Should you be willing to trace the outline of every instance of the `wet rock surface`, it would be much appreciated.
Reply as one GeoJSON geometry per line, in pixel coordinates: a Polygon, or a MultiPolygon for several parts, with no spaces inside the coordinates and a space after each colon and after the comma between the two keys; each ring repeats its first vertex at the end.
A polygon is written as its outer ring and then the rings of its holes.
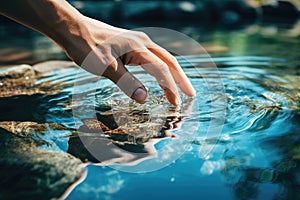
{"type": "Polygon", "coordinates": [[[0,122],[0,177],[2,181],[0,183],[0,199],[45,199],[58,198],[73,184],[82,176],[83,172],[82,162],[90,162],[99,163],[100,161],[89,152],[88,148],[99,145],[103,139],[107,139],[103,134],[109,136],[108,143],[114,143],[127,150],[137,152],[146,152],[145,148],[143,144],[148,138],[144,138],[140,140],[135,140],[136,143],[128,142],[131,136],[119,127],[115,128],[110,115],[104,115],[101,122],[95,119],[87,119],[83,121],[83,125],[79,129],[79,131],[57,124],[49,123],[40,124],[36,122],[28,122],[4,121],[0,122]],[[62,152],[55,152],[42,147],[51,147],[52,141],[39,137],[51,133],[48,131],[66,131],[66,137],[69,137],[69,142],[68,153],[62,152]],[[87,146],[81,141],[89,141],[89,146],[87,146]],[[112,124],[110,127],[104,124],[112,124]]]}
{"type": "Polygon", "coordinates": [[[36,73],[30,65],[16,65],[18,66],[14,66],[10,67],[10,66],[1,68],[0,77],[0,97],[8,97],[16,95],[27,95],[38,94],[42,94],[43,92],[38,90],[37,88],[33,87],[36,73]]]}
{"type": "MultiPolygon", "coordinates": [[[[49,123],[45,124],[39,124],[35,122],[25,122],[7,121],[3,121],[1,122],[0,123],[0,128],[4,129],[15,135],[22,137],[33,137],[33,134],[39,135],[40,134],[45,134],[46,130],[50,129],[55,130],[71,130],[64,126],[62,125],[49,123]]],[[[76,131],[74,130],[72,130],[72,131],[76,131]]]]}
{"type": "Polygon", "coordinates": [[[38,74],[44,77],[47,76],[49,76],[55,74],[55,70],[61,69],[64,68],[74,68],[78,67],[75,63],[70,61],[56,60],[49,60],[51,61],[47,61],[39,63],[38,63],[32,66],[33,70],[38,74]]]}
{"type": "Polygon", "coordinates": [[[33,67],[29,65],[19,65],[13,66],[1,67],[0,74],[0,98],[18,96],[23,95],[27,96],[36,95],[51,94],[55,93],[59,91],[58,87],[53,87],[47,82],[39,84],[36,84],[37,79],[43,77],[51,75],[46,72],[55,70],[55,66],[58,67],[70,66],[74,67],[74,64],[71,62],[57,62],[53,62],[46,62],[46,64],[42,63],[33,67]]]}
{"type": "Polygon", "coordinates": [[[54,66],[59,67],[70,66],[71,62],[66,63],[60,62],[49,62],[45,64],[42,63],[33,67],[29,65],[22,65],[3,67],[0,70],[0,74],[1,120],[7,120],[12,119],[15,121],[0,121],[0,179],[0,199],[45,199],[58,198],[66,191],[68,187],[79,179],[83,173],[82,162],[78,159],[71,155],[63,152],[56,152],[43,148],[51,145],[52,141],[39,137],[50,133],[46,131],[61,131],[72,132],[73,130],[61,125],[53,123],[40,123],[29,121],[17,121],[18,117],[21,119],[33,119],[33,115],[40,111],[38,104],[34,99],[38,99],[45,94],[55,94],[58,90],[52,85],[50,81],[42,83],[35,83],[42,77],[49,77],[49,71],[53,71],[54,66]]]}
{"type": "Polygon", "coordinates": [[[47,151],[38,149],[40,142],[35,140],[30,137],[20,137],[0,127],[0,139],[1,143],[0,148],[0,199],[45,199],[58,198],[65,192],[67,188],[82,176],[83,169],[80,165],[81,161],[73,156],[63,153],[47,151]]]}

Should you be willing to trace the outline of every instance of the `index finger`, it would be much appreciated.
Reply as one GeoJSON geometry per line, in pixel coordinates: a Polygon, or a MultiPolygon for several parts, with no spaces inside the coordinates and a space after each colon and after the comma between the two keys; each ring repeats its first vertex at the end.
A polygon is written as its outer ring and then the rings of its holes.
{"type": "Polygon", "coordinates": [[[138,52],[139,51],[131,52],[132,55],[127,56],[132,58],[131,61],[136,64],[141,65],[150,75],[154,76],[162,89],[163,89],[166,96],[169,102],[175,105],[179,105],[181,101],[175,82],[167,64],[157,57],[157,56],[147,49],[146,50],[138,52]]]}
{"type": "Polygon", "coordinates": [[[149,50],[167,64],[173,77],[175,81],[183,92],[187,95],[190,96],[195,96],[196,94],[196,92],[190,81],[182,69],[174,56],[172,55],[167,51],[161,47],[154,43],[150,46],[152,47],[148,47],[149,50]]]}

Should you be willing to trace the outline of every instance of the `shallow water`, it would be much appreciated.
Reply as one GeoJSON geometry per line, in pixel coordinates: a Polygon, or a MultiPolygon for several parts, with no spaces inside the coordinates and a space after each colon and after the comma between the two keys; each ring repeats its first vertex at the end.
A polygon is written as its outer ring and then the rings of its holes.
{"type": "MultiPolygon", "coordinates": [[[[211,199],[219,198],[226,199],[300,199],[299,187],[300,183],[300,151],[299,120],[300,94],[299,90],[300,72],[300,38],[289,29],[279,26],[252,26],[241,30],[231,31],[212,31],[204,34],[194,27],[181,30],[201,42],[228,47],[228,52],[211,52],[212,60],[218,66],[218,70],[205,67],[211,60],[200,55],[188,55],[177,59],[191,80],[197,91],[196,99],[184,98],[181,108],[174,108],[166,103],[159,88],[153,80],[138,67],[130,68],[148,86],[151,96],[145,105],[139,105],[131,101],[116,88],[110,81],[90,75],[77,68],[58,69],[47,76],[38,78],[33,82],[38,89],[45,84],[48,88],[46,94],[39,94],[32,96],[20,96],[1,98],[1,103],[5,108],[0,117],[1,121],[5,120],[22,121],[35,121],[41,123],[57,123],[72,129],[82,126],[82,120],[88,118],[98,118],[112,112],[118,125],[122,127],[131,137],[121,141],[123,145],[134,148],[128,152],[140,152],[141,157],[137,156],[130,160],[114,160],[100,156],[100,160],[109,164],[119,163],[109,167],[87,164],[87,176],[71,193],[67,198],[72,199],[211,199]],[[163,137],[160,132],[165,124],[173,124],[171,128],[166,128],[163,137]],[[20,101],[27,108],[11,109],[20,101]],[[148,140],[140,148],[140,138],[148,140]],[[166,134],[175,135],[176,138],[163,138],[166,134]],[[131,173],[133,169],[141,173],[131,173]],[[190,67],[197,64],[197,68],[190,67]],[[148,148],[147,143],[152,143],[148,148]],[[163,161],[162,165],[157,161],[163,161]]],[[[45,134],[38,137],[50,143],[41,147],[52,151],[68,152],[81,159],[95,163],[99,160],[93,149],[86,153],[82,153],[84,148],[72,136],[70,131],[56,131],[50,130],[45,134]]],[[[92,142],[108,137],[104,135],[98,136],[81,135],[92,138],[92,142]]],[[[119,137],[112,140],[120,141],[119,137]]]]}

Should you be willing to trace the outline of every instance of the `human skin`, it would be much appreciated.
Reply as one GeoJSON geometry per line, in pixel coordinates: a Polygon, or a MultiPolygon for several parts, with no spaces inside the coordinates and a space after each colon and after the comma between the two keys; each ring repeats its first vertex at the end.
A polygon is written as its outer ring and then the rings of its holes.
{"type": "Polygon", "coordinates": [[[99,21],[90,18],[83,15],[73,7],[66,0],[1,0],[0,14],[8,17],[47,36],[63,49],[70,59],[86,70],[96,75],[100,75],[108,78],[116,84],[130,97],[140,103],[145,103],[147,96],[147,90],[142,83],[129,72],[124,65],[142,66],[145,71],[154,76],[161,87],[164,91],[166,97],[171,104],[177,105],[181,102],[176,83],[187,96],[195,96],[195,91],[189,80],[175,58],[168,52],[156,44],[143,32],[131,31],[109,25],[99,21]]]}

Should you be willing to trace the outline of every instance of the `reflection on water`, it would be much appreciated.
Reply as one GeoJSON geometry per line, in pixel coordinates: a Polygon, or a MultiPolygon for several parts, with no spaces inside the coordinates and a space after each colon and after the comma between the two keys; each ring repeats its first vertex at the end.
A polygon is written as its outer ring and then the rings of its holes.
{"type": "MultiPolygon", "coordinates": [[[[61,134],[55,130],[39,137],[52,145],[43,148],[72,153],[83,161],[97,162],[97,158],[84,149],[74,130],[87,123],[74,121],[72,108],[76,107],[85,111],[85,105],[91,104],[96,106],[96,119],[103,123],[100,128],[107,126],[106,131],[118,130],[118,134],[111,136],[105,134],[100,137],[114,141],[131,151],[144,149],[150,139],[158,139],[156,144],[152,146],[161,158],[167,158],[184,149],[184,154],[177,160],[166,167],[150,173],[130,174],[107,167],[88,165],[88,174],[86,179],[73,190],[68,199],[141,199],[165,198],[184,199],[214,198],[231,199],[299,199],[300,173],[299,165],[300,151],[299,121],[300,117],[299,62],[300,41],[295,28],[288,30],[281,28],[252,26],[244,30],[227,32],[215,31],[210,34],[200,33],[196,29],[184,29],[188,33],[192,33],[200,40],[228,48],[228,52],[217,52],[212,54],[214,63],[218,64],[220,75],[205,66],[210,61],[198,55],[188,55],[189,64],[183,57],[178,57],[179,62],[197,89],[197,97],[192,107],[188,109],[188,98],[184,104],[182,110],[177,111],[167,106],[156,108],[154,101],[164,101],[157,89],[152,91],[155,98],[150,100],[150,110],[140,108],[129,111],[134,126],[149,122],[150,111],[154,114],[161,113],[168,123],[157,126],[161,135],[151,135],[152,132],[145,128],[143,138],[134,137],[128,140],[129,134],[120,134],[124,131],[134,136],[134,132],[128,130],[132,127],[123,126],[122,121],[129,119],[117,114],[130,101],[117,92],[108,80],[96,78],[86,73],[77,76],[79,68],[66,67],[46,76],[35,78],[35,86],[44,92],[30,96],[2,97],[0,101],[7,108],[1,116],[1,120],[34,121],[41,123],[58,123],[69,129],[61,134]],[[220,137],[206,134],[209,127],[220,111],[214,107],[221,99],[227,102],[225,123],[220,137]],[[225,94],[211,95],[207,90],[207,83],[212,83],[221,77],[225,90],[225,94]],[[75,81],[81,89],[81,93],[87,96],[86,102],[72,101],[73,85],[75,81]],[[201,147],[213,145],[213,150],[203,158],[201,147]],[[96,91],[89,89],[92,81],[101,85],[96,91]],[[17,105],[21,102],[30,102],[35,106],[24,107],[17,105]],[[191,63],[200,63],[201,68],[196,69],[189,67],[191,63]],[[193,131],[197,131],[195,137],[184,137],[193,131]],[[112,111],[120,118],[110,119],[112,111]],[[170,141],[180,141],[170,146],[170,141]],[[89,102],[89,95],[96,98],[89,102]],[[159,151],[168,145],[168,150],[159,151]],[[16,104],[20,109],[13,109],[16,104]],[[178,137],[170,138],[173,134],[178,137]],[[123,104],[117,100],[124,100],[123,104]],[[200,39],[202,34],[205,39],[200,39]],[[162,138],[169,135],[168,139],[162,138]]],[[[91,145],[99,146],[93,135],[86,135],[91,145]]],[[[155,127],[156,120],[152,120],[146,127],[155,127]]],[[[91,129],[82,129],[84,133],[95,134],[91,129]]],[[[137,75],[144,76],[143,72],[136,68],[137,75]]],[[[83,118],[90,119],[88,114],[83,118]]]]}

